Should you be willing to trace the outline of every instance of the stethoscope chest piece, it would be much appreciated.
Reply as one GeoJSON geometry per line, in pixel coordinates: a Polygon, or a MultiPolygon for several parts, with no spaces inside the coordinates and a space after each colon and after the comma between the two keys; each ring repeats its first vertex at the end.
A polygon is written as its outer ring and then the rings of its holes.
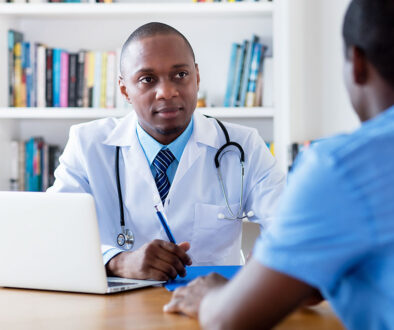
{"type": "Polygon", "coordinates": [[[127,250],[133,249],[132,248],[134,244],[134,236],[130,231],[129,229],[123,229],[121,234],[120,232],[117,237],[117,244],[121,247],[127,250]]]}

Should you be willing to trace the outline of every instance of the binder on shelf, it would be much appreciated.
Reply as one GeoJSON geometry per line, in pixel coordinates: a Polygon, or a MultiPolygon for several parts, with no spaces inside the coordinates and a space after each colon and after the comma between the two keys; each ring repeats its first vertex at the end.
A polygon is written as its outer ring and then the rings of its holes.
{"type": "Polygon", "coordinates": [[[261,71],[261,64],[263,59],[264,53],[267,47],[259,43],[256,43],[253,50],[253,54],[248,85],[247,90],[246,103],[246,107],[252,107],[257,105],[256,100],[256,88],[258,76],[261,71]]]}
{"type": "Polygon", "coordinates": [[[62,50],[61,52],[60,71],[60,107],[68,107],[68,99],[69,69],[69,57],[68,53],[62,50]]]}
{"type": "Polygon", "coordinates": [[[9,106],[15,106],[15,45],[23,41],[24,37],[22,33],[15,30],[10,29],[7,34],[8,40],[8,84],[9,88],[8,95],[9,100],[8,101],[9,106]]]}

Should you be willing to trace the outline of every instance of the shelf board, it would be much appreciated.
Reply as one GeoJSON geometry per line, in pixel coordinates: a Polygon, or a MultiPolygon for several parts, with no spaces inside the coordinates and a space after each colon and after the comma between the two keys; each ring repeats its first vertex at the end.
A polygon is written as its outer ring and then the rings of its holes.
{"type": "MultiPolygon", "coordinates": [[[[129,109],[103,109],[81,108],[0,108],[0,119],[93,119],[109,117],[122,117],[133,111],[129,109]]],[[[197,108],[196,111],[200,111],[204,114],[220,118],[265,118],[272,119],[274,116],[274,108],[257,107],[259,108],[197,108]]]]}
{"type": "Polygon", "coordinates": [[[51,18],[56,17],[73,18],[100,17],[104,16],[107,18],[112,17],[129,17],[147,15],[159,15],[176,16],[180,14],[184,14],[192,16],[205,16],[209,15],[216,16],[235,16],[240,17],[257,16],[261,17],[261,15],[272,16],[273,6],[273,2],[248,2],[226,3],[151,3],[113,3],[109,4],[101,3],[40,3],[42,4],[6,3],[0,4],[0,16],[5,15],[15,17],[20,17],[51,18]]]}

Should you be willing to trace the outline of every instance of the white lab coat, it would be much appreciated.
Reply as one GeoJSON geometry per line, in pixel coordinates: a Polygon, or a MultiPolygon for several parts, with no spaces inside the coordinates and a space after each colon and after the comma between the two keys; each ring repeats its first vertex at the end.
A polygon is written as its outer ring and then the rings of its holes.
{"type": "MultiPolygon", "coordinates": [[[[119,205],[116,185],[115,166],[115,154],[116,146],[120,146],[120,176],[124,205],[126,227],[134,233],[135,239],[133,250],[154,239],[168,240],[155,212],[154,202],[159,196],[149,165],[136,135],[137,118],[134,112],[120,119],[107,118],[73,126],[70,130],[69,140],[55,172],[56,181],[50,191],[61,192],[86,192],[92,194],[95,199],[103,254],[109,249],[117,246],[116,239],[121,230],[119,205]]],[[[214,164],[215,153],[225,142],[224,134],[214,119],[209,119],[200,114],[197,109],[194,115],[194,130],[184,150],[164,206],[164,211],[168,219],[169,226],[177,242],[188,241],[191,245],[190,253],[194,265],[227,264],[239,264],[241,243],[242,221],[218,219],[218,213],[228,214],[225,201],[214,164]]],[[[285,176],[278,168],[276,162],[255,129],[233,124],[225,123],[231,140],[239,143],[245,149],[244,212],[252,210],[255,215],[249,220],[258,222],[264,226],[272,219],[272,215],[285,183],[285,176]]],[[[228,152],[221,159],[221,169],[231,207],[234,212],[238,210],[241,187],[241,177],[238,153],[228,152]]]]}

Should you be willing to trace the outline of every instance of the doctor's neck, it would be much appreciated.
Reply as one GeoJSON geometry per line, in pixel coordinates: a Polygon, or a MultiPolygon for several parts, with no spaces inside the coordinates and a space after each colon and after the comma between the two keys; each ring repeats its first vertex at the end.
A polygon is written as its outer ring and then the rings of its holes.
{"type": "Polygon", "coordinates": [[[172,127],[167,127],[155,126],[148,124],[150,123],[142,122],[139,118],[139,124],[144,131],[158,142],[163,145],[168,145],[174,141],[185,131],[191,121],[191,117],[186,123],[172,127]]]}

